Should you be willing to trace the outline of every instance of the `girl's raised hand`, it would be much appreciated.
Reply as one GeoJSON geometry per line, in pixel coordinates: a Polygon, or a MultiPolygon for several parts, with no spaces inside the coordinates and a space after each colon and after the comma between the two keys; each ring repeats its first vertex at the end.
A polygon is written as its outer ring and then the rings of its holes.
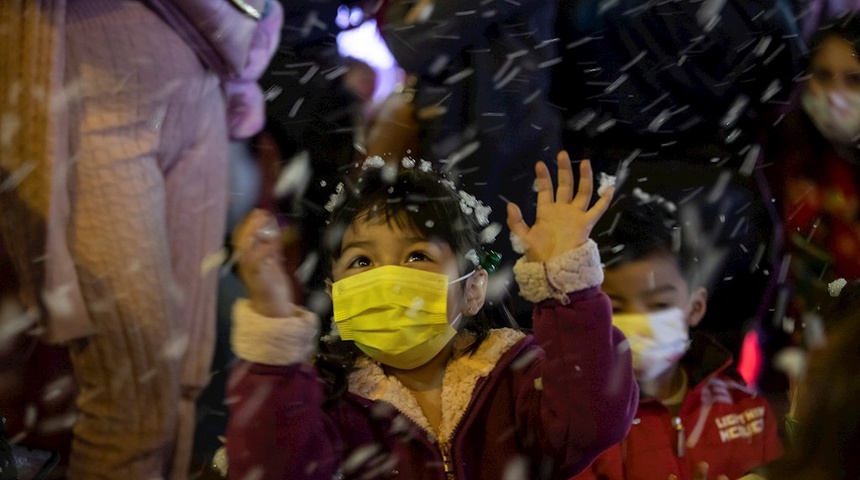
{"type": "Polygon", "coordinates": [[[253,210],[234,231],[232,241],[240,278],[246,287],[251,306],[259,314],[271,317],[287,317],[294,314],[294,308],[291,283],[284,267],[280,251],[282,244],[280,231],[276,219],[268,212],[261,210],[253,210]]]}
{"type": "Polygon", "coordinates": [[[614,189],[608,189],[593,206],[589,208],[593,190],[593,177],[590,162],[584,159],[580,164],[580,178],[576,196],[573,195],[573,175],[571,163],[567,153],[563,151],[557,155],[558,171],[558,187],[554,196],[552,181],[548,168],[544,162],[538,162],[536,166],[537,202],[536,222],[530,227],[525,223],[519,206],[510,202],[507,207],[507,224],[511,231],[522,240],[526,247],[525,256],[528,261],[543,262],[580,246],[588,241],[592,228],[609,207],[614,189]]]}

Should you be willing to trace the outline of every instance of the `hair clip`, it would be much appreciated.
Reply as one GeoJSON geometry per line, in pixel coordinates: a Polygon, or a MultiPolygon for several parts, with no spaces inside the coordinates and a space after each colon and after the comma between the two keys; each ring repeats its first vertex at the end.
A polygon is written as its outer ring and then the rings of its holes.
{"type": "Polygon", "coordinates": [[[491,274],[498,270],[501,265],[502,259],[502,254],[492,250],[488,250],[481,256],[480,265],[484,270],[491,274]]]}

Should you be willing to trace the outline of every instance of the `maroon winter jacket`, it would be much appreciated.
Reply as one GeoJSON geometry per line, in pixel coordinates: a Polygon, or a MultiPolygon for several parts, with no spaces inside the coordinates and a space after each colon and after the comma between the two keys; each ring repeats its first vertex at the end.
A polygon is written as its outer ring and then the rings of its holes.
{"type": "Polygon", "coordinates": [[[671,473],[681,480],[690,480],[696,465],[703,461],[709,464],[709,478],[724,474],[733,480],[775,459],[781,454],[782,448],[777,432],[778,426],[768,402],[748,389],[738,375],[728,369],[732,362],[730,353],[704,336],[695,337],[691,349],[681,361],[688,374],[690,389],[681,405],[679,415],[675,417],[658,401],[651,399],[642,400],[627,438],[601,455],[588,470],[578,476],[573,480],[666,480],[671,473]]]}
{"type": "MultiPolygon", "coordinates": [[[[528,336],[511,329],[493,330],[474,354],[457,356],[449,362],[443,383],[443,420],[439,433],[430,428],[410,394],[392,377],[386,377],[378,365],[369,361],[359,362],[357,371],[350,376],[350,390],[337,400],[326,402],[326,387],[309,362],[280,366],[246,362],[233,369],[230,388],[231,417],[226,438],[230,478],[281,479],[309,479],[356,478],[369,479],[498,480],[513,472],[513,478],[565,479],[586,468],[598,454],[624,437],[632,420],[638,396],[628,349],[617,348],[625,338],[611,323],[611,308],[607,298],[598,288],[603,273],[587,282],[586,288],[539,303],[534,309],[534,334],[528,336]]],[[[551,287],[572,291],[563,279],[551,287]]],[[[600,269],[595,247],[591,268],[600,269]]],[[[540,266],[541,275],[553,268],[540,266]]],[[[265,343],[267,337],[259,336],[256,343],[265,343]]],[[[590,274],[572,273],[568,279],[590,274]]],[[[521,290],[525,283],[518,273],[521,290]]]]}

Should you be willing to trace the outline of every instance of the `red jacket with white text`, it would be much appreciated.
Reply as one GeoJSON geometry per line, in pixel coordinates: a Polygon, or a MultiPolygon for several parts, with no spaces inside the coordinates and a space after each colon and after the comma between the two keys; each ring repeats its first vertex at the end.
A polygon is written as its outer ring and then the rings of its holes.
{"type": "Polygon", "coordinates": [[[695,467],[700,461],[709,463],[709,476],[725,475],[732,479],[739,478],[754,468],[775,459],[781,454],[782,448],[777,432],[778,425],[768,402],[763,398],[755,395],[729,367],[732,362],[731,355],[720,346],[703,336],[695,336],[691,348],[680,362],[688,375],[689,389],[676,418],[663,404],[653,399],[641,398],[631,429],[625,439],[599,456],[588,469],[577,476],[573,480],[665,480],[674,475],[680,480],[690,480],[695,467]]]}

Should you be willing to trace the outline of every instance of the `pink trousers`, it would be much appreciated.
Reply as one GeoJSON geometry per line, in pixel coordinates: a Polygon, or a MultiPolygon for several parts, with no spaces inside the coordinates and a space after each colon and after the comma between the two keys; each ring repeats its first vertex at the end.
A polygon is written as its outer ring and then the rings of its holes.
{"type": "Polygon", "coordinates": [[[69,0],[66,30],[66,92],[70,98],[71,154],[69,177],[71,215],[68,240],[82,294],[97,334],[70,344],[74,372],[81,389],[77,402],[81,414],[75,426],[68,477],[72,479],[187,479],[195,420],[194,401],[207,381],[214,342],[216,271],[207,258],[219,250],[224,233],[227,196],[227,140],[224,99],[218,77],[205,69],[184,42],[141,2],[129,0],[69,0]]]}

